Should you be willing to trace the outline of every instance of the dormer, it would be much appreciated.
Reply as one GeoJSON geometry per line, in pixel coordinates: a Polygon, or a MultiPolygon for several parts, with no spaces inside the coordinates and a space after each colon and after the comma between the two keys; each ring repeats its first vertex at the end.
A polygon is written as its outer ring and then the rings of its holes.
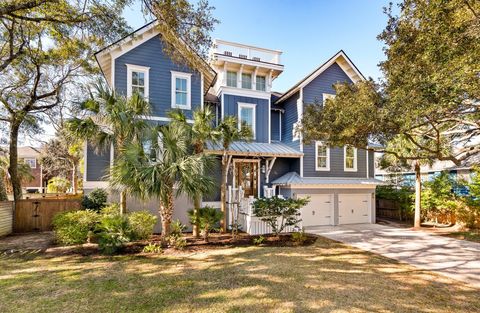
{"type": "Polygon", "coordinates": [[[280,63],[281,51],[268,49],[216,39],[210,51],[210,63],[219,75],[213,91],[218,95],[222,89],[231,90],[241,90],[246,92],[251,91],[252,94],[259,93],[270,93],[273,80],[279,76],[283,71],[284,66],[280,63]]]}

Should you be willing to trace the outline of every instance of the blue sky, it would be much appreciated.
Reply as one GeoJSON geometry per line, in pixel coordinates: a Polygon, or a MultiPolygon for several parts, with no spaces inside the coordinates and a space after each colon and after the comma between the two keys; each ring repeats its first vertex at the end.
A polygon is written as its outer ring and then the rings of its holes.
{"type": "MultiPolygon", "coordinates": [[[[220,21],[211,37],[262,47],[274,49],[283,51],[282,62],[285,67],[283,74],[273,82],[273,89],[281,92],[285,91],[340,50],[343,49],[366,77],[370,76],[376,79],[382,75],[377,66],[380,61],[384,59],[382,44],[375,38],[385,27],[387,19],[382,8],[388,4],[389,0],[349,1],[304,0],[302,1],[284,0],[210,0],[211,4],[216,7],[214,14],[220,21]]],[[[143,25],[145,21],[139,5],[126,9],[124,16],[130,25],[135,29],[143,25]]]]}

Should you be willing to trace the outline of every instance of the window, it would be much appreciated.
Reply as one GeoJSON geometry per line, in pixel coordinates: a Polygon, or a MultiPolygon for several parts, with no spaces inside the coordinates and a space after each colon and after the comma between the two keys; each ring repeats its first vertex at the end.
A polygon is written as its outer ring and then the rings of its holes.
{"type": "Polygon", "coordinates": [[[28,166],[32,169],[35,169],[36,167],[36,159],[34,158],[25,158],[24,161],[25,164],[30,165],[28,166]]]}
{"type": "Polygon", "coordinates": [[[322,95],[323,99],[323,102],[321,103],[325,104],[326,100],[330,99],[334,99],[336,97],[334,96],[336,95],[332,94],[323,93],[322,95]]]}
{"type": "Polygon", "coordinates": [[[149,94],[149,67],[145,67],[136,65],[127,64],[127,96],[129,97],[136,93],[140,95],[145,98],[148,98],[149,94]]]}
{"type": "Polygon", "coordinates": [[[315,162],[317,171],[326,171],[330,170],[330,155],[329,147],[320,142],[317,141],[315,144],[316,152],[316,158],[315,162]]]}
{"type": "Polygon", "coordinates": [[[255,104],[242,103],[238,103],[238,118],[239,130],[243,126],[241,125],[250,127],[250,128],[252,132],[253,139],[255,139],[255,104]]]}
{"type": "Polygon", "coordinates": [[[349,146],[345,146],[344,149],[344,170],[347,171],[357,171],[357,150],[355,147],[349,146]]]}
{"type": "Polygon", "coordinates": [[[247,89],[251,89],[252,87],[252,74],[242,73],[242,88],[247,89]]]}
{"type": "Polygon", "coordinates": [[[266,89],[266,77],[264,76],[257,76],[256,79],[256,90],[263,91],[267,90],[266,89]]]}
{"type": "Polygon", "coordinates": [[[191,108],[191,73],[183,73],[179,72],[171,71],[172,75],[172,102],[171,104],[172,108],[189,109],[191,108]]]}
{"type": "Polygon", "coordinates": [[[237,73],[232,71],[227,71],[227,86],[232,87],[237,87],[237,73]]]}

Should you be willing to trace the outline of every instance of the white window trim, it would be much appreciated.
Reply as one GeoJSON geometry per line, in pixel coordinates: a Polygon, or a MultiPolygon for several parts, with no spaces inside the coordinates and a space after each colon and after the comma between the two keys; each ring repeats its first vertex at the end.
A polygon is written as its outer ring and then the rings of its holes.
{"type": "Polygon", "coordinates": [[[323,93],[322,96],[322,104],[324,105],[327,99],[333,99],[337,96],[335,94],[323,93]]]}
{"type": "Polygon", "coordinates": [[[144,93],[145,99],[149,99],[149,73],[150,67],[140,66],[138,65],[126,64],[127,68],[127,97],[131,97],[132,95],[132,72],[142,72],[144,73],[145,91],[144,93]]]}
{"type": "Polygon", "coordinates": [[[27,163],[27,160],[33,160],[34,162],[34,166],[30,166],[31,169],[36,169],[37,167],[37,165],[36,158],[24,158],[23,161],[25,164],[31,165],[27,163]]]}
{"type": "Polygon", "coordinates": [[[190,73],[179,72],[175,71],[171,71],[171,107],[174,108],[190,110],[191,108],[191,78],[192,74],[190,73]],[[188,80],[187,81],[187,104],[185,105],[177,105],[176,102],[176,92],[175,94],[176,86],[176,78],[180,78],[188,80]]]}
{"type": "Polygon", "coordinates": [[[318,146],[326,146],[320,141],[316,141],[315,144],[315,167],[316,171],[330,171],[330,149],[327,145],[326,148],[326,159],[327,157],[326,165],[328,166],[324,167],[319,167],[318,162],[318,146]]]}
{"type": "Polygon", "coordinates": [[[357,172],[357,167],[358,159],[357,148],[353,147],[354,151],[354,168],[347,168],[346,163],[347,158],[346,157],[346,152],[347,146],[344,146],[344,171],[349,172],[357,172]]]}
{"type": "Polygon", "coordinates": [[[253,119],[252,128],[253,138],[255,141],[256,137],[256,104],[248,103],[243,103],[239,102],[238,105],[238,110],[237,114],[238,118],[238,128],[240,131],[241,127],[241,109],[244,108],[252,108],[253,110],[253,119]]]}

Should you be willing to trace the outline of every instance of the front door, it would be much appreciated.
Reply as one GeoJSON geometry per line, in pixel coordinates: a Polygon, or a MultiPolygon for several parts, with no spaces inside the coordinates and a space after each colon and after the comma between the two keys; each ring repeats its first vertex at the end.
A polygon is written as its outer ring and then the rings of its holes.
{"type": "Polygon", "coordinates": [[[251,196],[258,197],[258,169],[259,163],[255,161],[243,161],[241,162],[236,162],[235,167],[235,172],[236,186],[237,188],[241,186],[244,191],[244,196],[247,197],[251,196]]]}

